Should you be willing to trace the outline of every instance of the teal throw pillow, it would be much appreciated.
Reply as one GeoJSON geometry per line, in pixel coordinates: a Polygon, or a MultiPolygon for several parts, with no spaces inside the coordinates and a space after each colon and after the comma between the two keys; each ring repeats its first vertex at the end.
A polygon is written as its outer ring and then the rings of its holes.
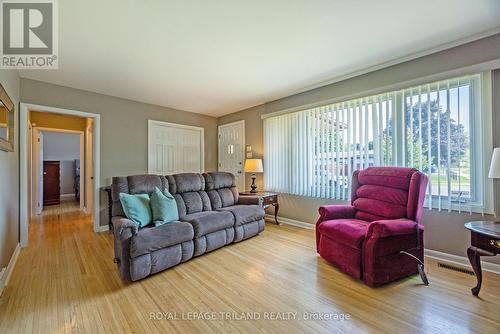
{"type": "Polygon", "coordinates": [[[120,193],[119,196],[124,212],[127,218],[133,221],[141,227],[148,225],[152,222],[152,216],[150,204],[150,199],[148,194],[139,194],[133,195],[125,193],[120,193]]]}
{"type": "Polygon", "coordinates": [[[173,196],[166,190],[162,191],[156,186],[150,198],[150,203],[152,211],[153,219],[155,226],[162,225],[162,224],[171,222],[179,219],[177,204],[173,196]]]}

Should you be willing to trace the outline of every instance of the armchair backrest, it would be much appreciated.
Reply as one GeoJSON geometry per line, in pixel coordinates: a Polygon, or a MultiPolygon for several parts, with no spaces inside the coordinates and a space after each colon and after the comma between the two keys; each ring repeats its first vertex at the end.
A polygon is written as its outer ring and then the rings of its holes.
{"type": "Polygon", "coordinates": [[[368,167],[370,168],[354,172],[352,180],[352,193],[351,204],[356,210],[355,217],[362,220],[369,221],[405,218],[419,222],[422,214],[425,195],[428,179],[426,175],[413,168],[391,167],[368,167]]]}

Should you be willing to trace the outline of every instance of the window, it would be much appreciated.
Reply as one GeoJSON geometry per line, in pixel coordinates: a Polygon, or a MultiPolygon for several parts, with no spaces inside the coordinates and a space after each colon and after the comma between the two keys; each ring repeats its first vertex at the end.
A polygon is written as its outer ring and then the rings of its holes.
{"type": "Polygon", "coordinates": [[[482,105],[483,83],[482,74],[469,76],[431,83],[376,95],[266,118],[264,119],[265,175],[266,189],[298,195],[346,200],[350,199],[351,176],[353,171],[371,166],[383,166],[390,165],[415,167],[430,176],[427,194],[427,206],[451,210],[482,211],[487,205],[484,166],[486,130],[482,126],[486,123],[482,105]]]}

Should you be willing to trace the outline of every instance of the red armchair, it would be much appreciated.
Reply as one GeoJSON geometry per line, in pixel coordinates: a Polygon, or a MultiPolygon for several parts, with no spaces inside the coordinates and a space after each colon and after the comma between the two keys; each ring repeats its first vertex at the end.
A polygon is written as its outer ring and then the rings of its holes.
{"type": "Polygon", "coordinates": [[[419,224],[422,213],[428,179],[426,175],[412,168],[388,167],[371,167],[364,170],[354,172],[352,180],[352,188],[351,205],[328,205],[319,207],[320,216],[316,225],[316,240],[317,252],[336,267],[355,278],[360,279],[370,286],[377,286],[417,273],[417,261],[399,251],[406,251],[423,261],[423,226],[419,224]],[[419,227],[420,241],[417,240],[417,226],[419,227]]]}

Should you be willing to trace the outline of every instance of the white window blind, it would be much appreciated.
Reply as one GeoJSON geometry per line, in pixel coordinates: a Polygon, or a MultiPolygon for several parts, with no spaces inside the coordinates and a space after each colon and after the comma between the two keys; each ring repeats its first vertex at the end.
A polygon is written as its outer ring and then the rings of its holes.
{"type": "Polygon", "coordinates": [[[264,118],[265,186],[268,190],[298,195],[345,200],[350,200],[351,175],[353,171],[371,166],[405,166],[414,167],[429,175],[426,206],[450,210],[483,211],[485,207],[484,145],[483,141],[482,84],[481,75],[477,74],[403,89],[272,117],[264,118]]]}

